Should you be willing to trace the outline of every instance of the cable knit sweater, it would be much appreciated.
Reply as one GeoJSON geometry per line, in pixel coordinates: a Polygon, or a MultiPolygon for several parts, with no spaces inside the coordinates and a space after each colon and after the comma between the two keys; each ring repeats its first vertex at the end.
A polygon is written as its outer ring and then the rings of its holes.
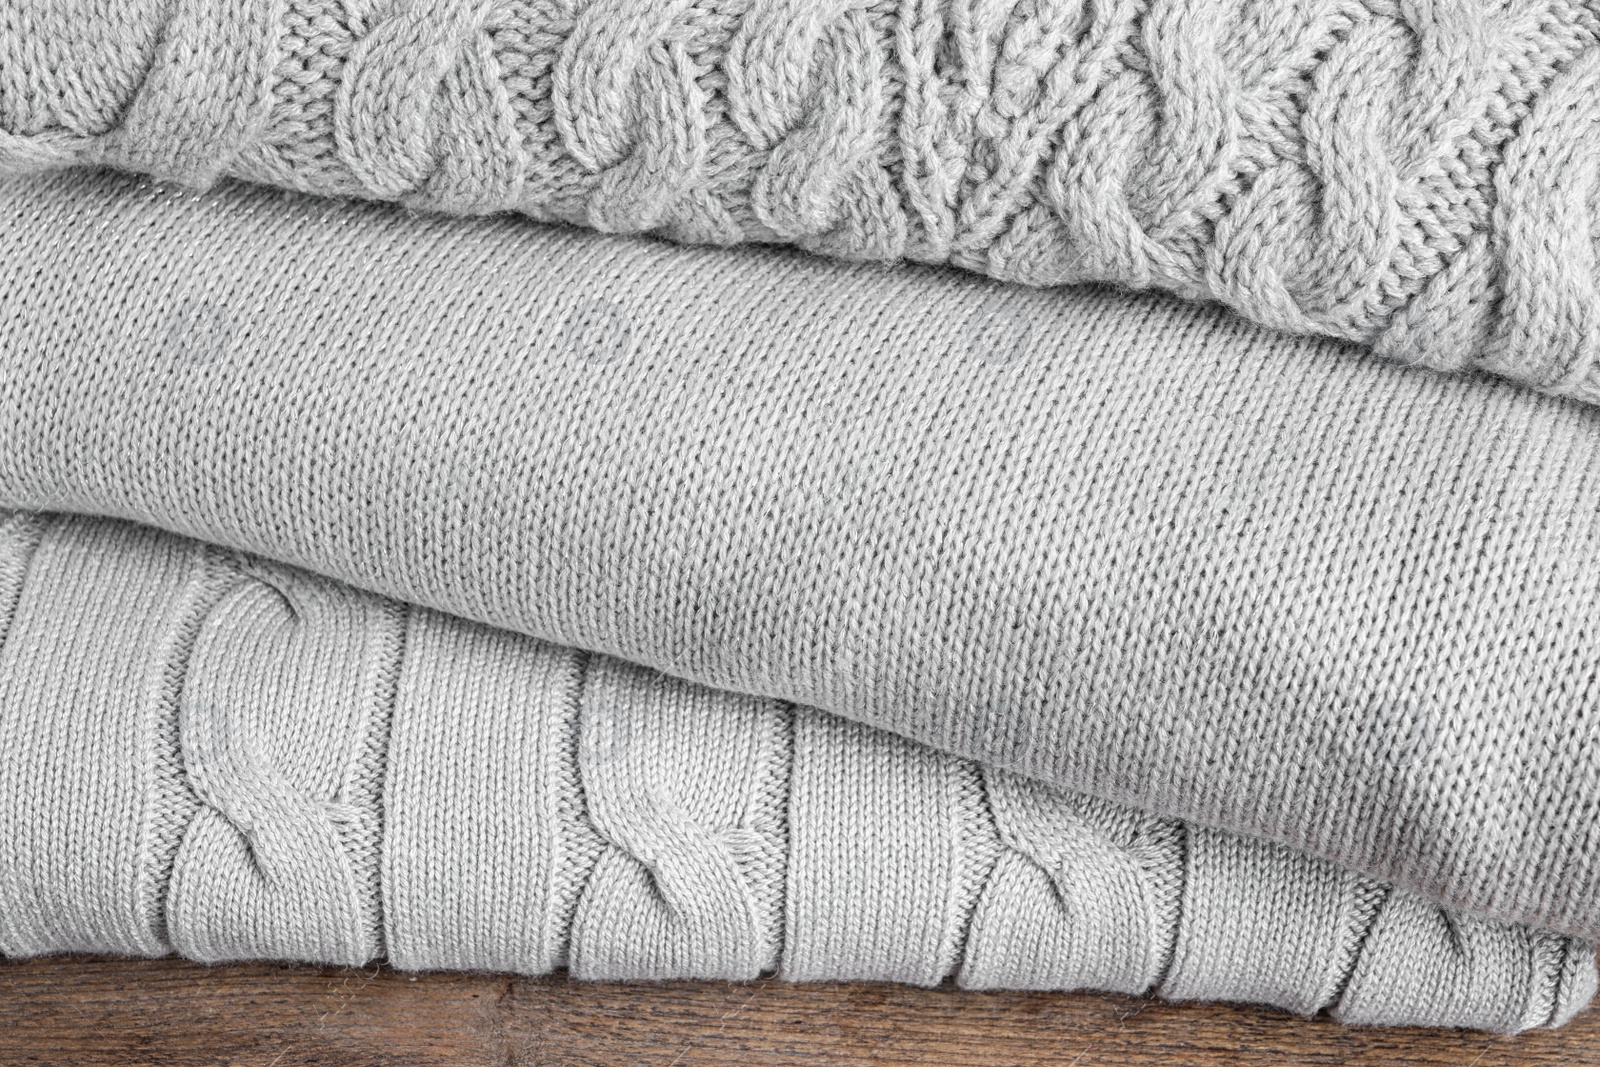
{"type": "Polygon", "coordinates": [[[618,232],[658,232],[691,242],[785,241],[855,259],[947,262],[1034,285],[1095,279],[1213,299],[1271,327],[1362,342],[1401,361],[1495,372],[1552,392],[1600,402],[1600,228],[1600,5],[1593,0],[1464,0],[1435,4],[1372,0],[725,0],[260,0],[224,5],[192,0],[7,0],[0,4],[0,168],[16,170],[98,161],[204,186],[223,175],[455,212],[517,211],[618,232]]]}
{"type": "Polygon", "coordinates": [[[1304,853],[1049,788],[998,767],[974,764],[824,713],[697,686],[645,669],[385,600],[294,569],[118,522],[0,514],[0,953],[178,951],[199,960],[265,958],[539,973],[564,965],[578,978],[870,979],[933,985],[954,972],[963,988],[1098,989],[1271,1003],[1304,1013],[1329,1008],[1345,1022],[1468,1026],[1507,1031],[1565,1022],[1595,991],[1595,951],[1580,941],[1457,914],[1304,853]]]}

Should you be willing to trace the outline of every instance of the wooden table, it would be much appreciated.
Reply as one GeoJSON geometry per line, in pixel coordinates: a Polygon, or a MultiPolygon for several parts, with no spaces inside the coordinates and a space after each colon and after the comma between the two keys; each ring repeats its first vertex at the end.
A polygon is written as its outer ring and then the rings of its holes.
{"type": "Polygon", "coordinates": [[[1220,1005],[1175,1005],[1121,995],[981,993],[860,984],[794,986],[782,982],[623,984],[452,974],[411,976],[390,971],[263,965],[204,966],[186,962],[70,958],[0,963],[0,1064],[12,1064],[310,1067],[465,1067],[728,1064],[742,1067],[918,1064],[967,1067],[1131,1065],[1435,1064],[1456,1067],[1600,1063],[1600,1011],[1587,1012],[1563,1030],[1505,1038],[1465,1032],[1345,1028],[1325,1019],[1305,1020],[1272,1010],[1220,1005]]]}

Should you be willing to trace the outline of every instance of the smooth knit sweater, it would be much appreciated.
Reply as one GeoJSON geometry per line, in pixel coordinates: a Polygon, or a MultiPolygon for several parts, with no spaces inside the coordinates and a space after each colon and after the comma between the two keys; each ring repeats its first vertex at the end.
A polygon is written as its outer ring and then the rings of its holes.
{"type": "Polygon", "coordinates": [[[1272,327],[1362,342],[1400,361],[1499,373],[1548,391],[1600,402],[1600,0],[1236,0],[703,0],[181,0],[5,0],[0,3],[0,171],[100,162],[205,187],[224,174],[310,191],[385,199],[456,213],[512,211],[619,232],[658,231],[689,242],[783,241],[850,258],[951,263],[1034,285],[1095,279],[1213,299],[1272,327]]]}
{"type": "Polygon", "coordinates": [[[1464,912],[1592,939],[1600,927],[1600,757],[1595,634],[1600,584],[1600,412],[1514,386],[1389,366],[1327,340],[1285,337],[1191,303],[1103,291],[1024,289],[953,272],[846,265],[779,250],[702,250],[500,220],[450,220],[231,185],[198,195],[118,176],[68,174],[0,184],[0,504],[129,518],[346,581],[356,587],[731,692],[836,714],[1062,788],[1187,822],[1282,843],[1464,912]]]}
{"type": "Polygon", "coordinates": [[[694,685],[636,666],[409,607],[280,565],[112,520],[0,515],[0,952],[180,953],[202,960],[266,958],[541,973],[563,965],[579,978],[846,978],[936,984],[954,971],[962,988],[1098,989],[1271,1003],[1304,1013],[1330,1007],[1345,1022],[1472,1026],[1505,1031],[1562,1023],[1594,993],[1595,951],[1578,940],[1450,913],[1420,897],[1287,848],[1052,789],[999,767],[968,762],[825,713],[694,685]]]}

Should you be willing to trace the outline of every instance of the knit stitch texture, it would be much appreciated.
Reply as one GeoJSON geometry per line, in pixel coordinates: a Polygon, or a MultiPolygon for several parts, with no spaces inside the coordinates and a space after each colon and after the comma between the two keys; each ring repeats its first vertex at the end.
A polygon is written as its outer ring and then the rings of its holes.
{"type": "Polygon", "coordinates": [[[1051,789],[998,767],[969,763],[832,715],[675,681],[652,671],[395,603],[292,569],[126,523],[0,514],[0,954],[82,951],[362,963],[383,956],[402,969],[483,969],[539,974],[564,965],[578,978],[863,979],[933,985],[954,974],[962,988],[1094,989],[1267,1003],[1353,1022],[1475,1027],[1509,1032],[1566,1021],[1595,991],[1594,949],[1572,939],[1450,913],[1419,897],[1286,848],[1051,789]]]}
{"type": "Polygon", "coordinates": [[[830,712],[1044,782],[1177,820],[1277,841],[1465,912],[1591,938],[1600,930],[1600,682],[1595,655],[1600,576],[1600,412],[1509,385],[1387,366],[1331,341],[1289,338],[1191,303],[1093,290],[1048,291],[996,284],[961,272],[851,265],[779,250],[704,250],[502,220],[443,219],[232,184],[198,195],[112,175],[59,174],[0,185],[0,504],[123,517],[294,564],[365,589],[735,693],[830,712]]]}
{"type": "Polygon", "coordinates": [[[1261,324],[1364,343],[1395,359],[1449,370],[1487,370],[1559,394],[1600,402],[1600,0],[1228,0],[513,0],[248,0],[0,0],[0,170],[106,163],[204,187],[226,174],[308,191],[385,199],[448,212],[512,211],[624,233],[653,232],[692,242],[780,241],[855,259],[946,262],[1037,286],[1093,279],[1219,301],[1261,324]]]}

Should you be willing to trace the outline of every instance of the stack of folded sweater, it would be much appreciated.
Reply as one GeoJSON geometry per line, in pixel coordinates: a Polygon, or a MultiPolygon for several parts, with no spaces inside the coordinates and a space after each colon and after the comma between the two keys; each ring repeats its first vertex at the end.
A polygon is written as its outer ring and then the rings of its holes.
{"type": "Polygon", "coordinates": [[[1332,1011],[1345,1021],[1519,1029],[1563,1023],[1594,995],[1600,918],[1600,341],[1600,0],[699,0],[0,0],[0,604],[0,956],[76,951],[321,961],[610,977],[861,978],[976,988],[1111,989],[1332,1011]]]}

